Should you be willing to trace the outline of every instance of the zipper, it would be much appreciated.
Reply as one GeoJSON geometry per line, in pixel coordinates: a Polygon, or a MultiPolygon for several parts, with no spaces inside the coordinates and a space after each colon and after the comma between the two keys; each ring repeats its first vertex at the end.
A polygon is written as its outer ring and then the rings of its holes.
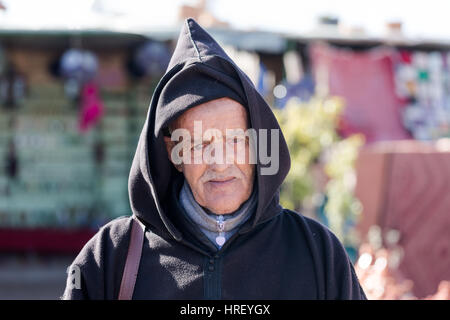
{"type": "Polygon", "coordinates": [[[206,300],[217,300],[221,299],[222,287],[221,283],[222,279],[222,257],[217,254],[213,256],[205,257],[204,264],[204,296],[206,300]]]}
{"type": "Polygon", "coordinates": [[[206,300],[217,300],[222,299],[222,288],[223,260],[224,252],[233,241],[239,236],[239,232],[235,232],[225,243],[218,251],[205,257],[204,264],[204,296],[206,300]]]}

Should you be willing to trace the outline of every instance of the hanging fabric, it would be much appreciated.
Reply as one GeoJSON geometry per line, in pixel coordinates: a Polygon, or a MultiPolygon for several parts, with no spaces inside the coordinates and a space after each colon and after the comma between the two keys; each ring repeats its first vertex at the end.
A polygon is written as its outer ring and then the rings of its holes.
{"type": "Polygon", "coordinates": [[[396,95],[393,70],[393,59],[394,51],[386,49],[374,49],[364,52],[355,52],[351,50],[334,48],[328,45],[316,44],[309,49],[313,65],[313,71],[316,76],[317,87],[328,86],[325,91],[328,95],[344,97],[346,103],[341,122],[340,132],[344,137],[356,133],[363,133],[368,143],[378,141],[407,139],[411,137],[407,130],[403,127],[402,112],[405,103],[396,95]],[[323,83],[319,83],[318,73],[323,83]]]}
{"type": "Polygon", "coordinates": [[[80,132],[86,132],[90,128],[94,126],[100,119],[103,114],[104,107],[98,92],[98,88],[93,82],[85,84],[83,88],[81,94],[81,105],[79,121],[79,128],[80,132]]]}

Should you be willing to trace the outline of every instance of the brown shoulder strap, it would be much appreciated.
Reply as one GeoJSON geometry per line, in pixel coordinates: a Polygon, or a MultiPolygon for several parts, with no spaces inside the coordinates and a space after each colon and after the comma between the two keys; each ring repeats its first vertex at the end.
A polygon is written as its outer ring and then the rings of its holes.
{"type": "Polygon", "coordinates": [[[132,223],[131,237],[126,260],[124,271],[122,277],[118,299],[121,300],[131,300],[133,295],[136,280],[141,257],[144,237],[145,228],[143,224],[139,221],[138,221],[137,217],[133,216],[132,223]]]}

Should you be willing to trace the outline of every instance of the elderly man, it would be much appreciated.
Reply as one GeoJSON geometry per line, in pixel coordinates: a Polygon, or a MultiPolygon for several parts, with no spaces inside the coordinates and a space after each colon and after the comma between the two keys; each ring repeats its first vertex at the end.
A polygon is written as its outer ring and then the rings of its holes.
{"type": "Polygon", "coordinates": [[[168,69],[155,90],[139,141],[129,177],[129,194],[133,216],[117,218],[104,226],[86,245],[72,264],[63,298],[68,299],[365,299],[352,265],[339,241],[326,227],[295,212],[282,208],[279,203],[279,189],[290,168],[290,159],[286,143],[273,113],[248,78],[225,53],[212,37],[192,19],[186,19],[168,69]]]}

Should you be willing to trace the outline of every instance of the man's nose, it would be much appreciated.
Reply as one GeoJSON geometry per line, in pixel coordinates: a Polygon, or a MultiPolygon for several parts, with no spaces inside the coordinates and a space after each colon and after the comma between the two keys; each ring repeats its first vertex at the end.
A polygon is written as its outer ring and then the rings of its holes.
{"type": "Polygon", "coordinates": [[[220,162],[216,161],[209,165],[209,166],[211,170],[218,172],[224,172],[230,165],[224,162],[220,162]]]}
{"type": "Polygon", "coordinates": [[[214,147],[212,151],[211,152],[211,157],[208,162],[209,162],[210,169],[211,169],[218,172],[222,172],[226,170],[230,165],[230,163],[227,163],[227,156],[225,148],[225,145],[223,141],[218,141],[214,142],[214,147]]]}

